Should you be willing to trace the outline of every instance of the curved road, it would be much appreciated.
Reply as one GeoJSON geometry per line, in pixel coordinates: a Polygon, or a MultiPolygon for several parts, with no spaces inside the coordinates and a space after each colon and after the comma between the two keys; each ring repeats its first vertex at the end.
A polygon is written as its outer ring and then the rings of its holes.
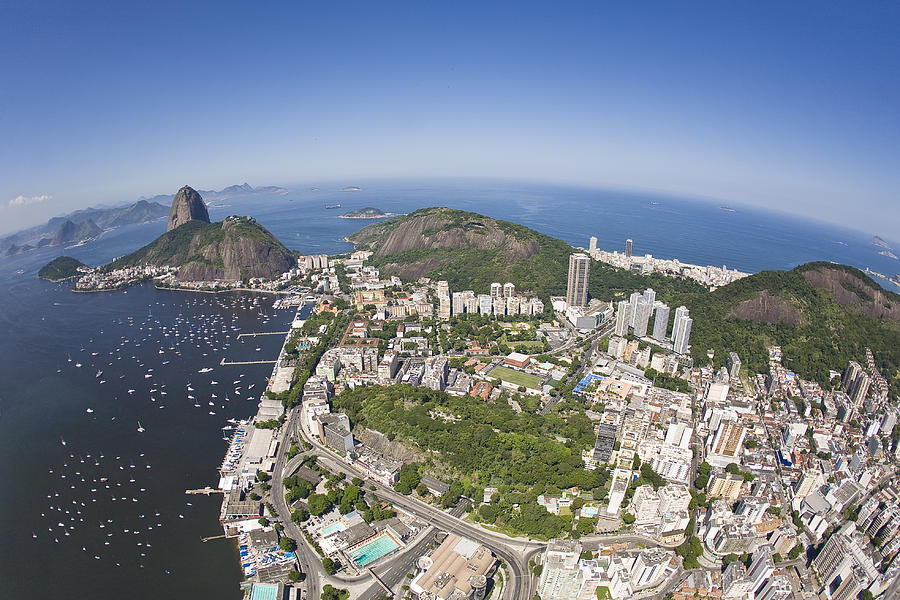
{"type": "MultiPolygon", "coordinates": [[[[501,595],[508,600],[519,600],[533,597],[536,586],[528,567],[529,558],[544,548],[546,544],[525,539],[516,539],[475,526],[417,499],[405,496],[369,478],[346,463],[330,450],[312,439],[301,426],[296,429],[305,440],[312,444],[319,461],[334,472],[343,472],[351,477],[360,477],[368,486],[375,486],[377,495],[421,519],[446,531],[456,533],[477,541],[490,548],[497,557],[505,562],[508,576],[501,595]]],[[[272,478],[272,494],[278,501],[276,508],[282,518],[286,518],[285,527],[293,526],[288,531],[297,530],[297,535],[302,536],[297,527],[290,522],[290,515],[284,500],[282,481],[284,474],[284,444],[282,444],[276,466],[277,476],[272,478]]],[[[311,572],[317,571],[317,556],[313,555],[315,562],[303,557],[307,564],[307,578],[309,593],[315,588],[318,597],[318,577],[311,572]]],[[[295,419],[303,408],[293,410],[285,426],[285,431],[294,431],[295,419]]],[[[312,552],[304,543],[297,547],[312,552]]],[[[402,570],[400,578],[406,574],[402,570]]]]}

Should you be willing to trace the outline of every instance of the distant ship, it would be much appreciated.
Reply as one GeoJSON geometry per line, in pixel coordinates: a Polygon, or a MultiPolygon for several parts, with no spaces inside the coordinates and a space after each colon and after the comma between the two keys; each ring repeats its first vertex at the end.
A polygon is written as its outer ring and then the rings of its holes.
{"type": "Polygon", "coordinates": [[[324,208],[327,209],[340,209],[342,204],[338,203],[336,204],[325,204],[324,208]]]}
{"type": "Polygon", "coordinates": [[[727,212],[738,212],[734,209],[726,206],[721,206],[720,209],[727,212]]]}

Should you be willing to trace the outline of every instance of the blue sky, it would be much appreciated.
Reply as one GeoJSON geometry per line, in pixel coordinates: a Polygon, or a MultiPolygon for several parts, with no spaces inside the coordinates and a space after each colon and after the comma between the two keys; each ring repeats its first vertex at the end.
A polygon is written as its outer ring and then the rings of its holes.
{"type": "Polygon", "coordinates": [[[794,212],[892,237],[900,227],[900,35],[900,5],[893,3],[595,3],[247,3],[5,3],[0,7],[0,229],[9,231],[74,208],[174,191],[186,183],[209,190],[234,183],[276,184],[383,177],[490,177],[655,191],[794,212]]]}

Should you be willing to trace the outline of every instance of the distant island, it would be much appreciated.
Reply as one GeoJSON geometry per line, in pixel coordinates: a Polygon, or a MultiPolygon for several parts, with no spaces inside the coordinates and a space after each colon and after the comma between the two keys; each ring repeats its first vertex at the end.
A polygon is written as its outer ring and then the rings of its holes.
{"type": "Polygon", "coordinates": [[[355,209],[341,215],[340,218],[351,219],[378,219],[395,216],[395,213],[385,212],[380,209],[372,207],[365,207],[363,208],[355,209]]]}
{"type": "Polygon", "coordinates": [[[341,189],[341,191],[346,191],[344,192],[353,191],[361,191],[361,188],[356,186],[347,186],[341,189]]]}
{"type": "Polygon", "coordinates": [[[55,282],[62,281],[80,276],[79,268],[87,266],[77,259],[67,256],[60,256],[50,262],[39,270],[38,275],[39,278],[55,282]]]}
{"type": "Polygon", "coordinates": [[[892,250],[891,246],[883,239],[876,235],[871,239],[870,243],[875,246],[887,250],[892,250]]]}

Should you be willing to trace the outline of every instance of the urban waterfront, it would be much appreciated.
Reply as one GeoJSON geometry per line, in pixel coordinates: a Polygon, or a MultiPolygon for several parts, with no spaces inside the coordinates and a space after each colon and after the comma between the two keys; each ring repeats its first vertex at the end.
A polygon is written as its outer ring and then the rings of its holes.
{"type": "MultiPolygon", "coordinates": [[[[283,338],[268,335],[240,344],[234,339],[239,331],[281,331],[294,313],[271,309],[272,297],[241,294],[206,295],[156,290],[147,284],[121,292],[84,295],[71,294],[66,285],[37,281],[33,273],[53,254],[46,250],[3,261],[0,270],[5,292],[2,319],[9,334],[4,337],[0,415],[0,445],[6,459],[3,464],[2,520],[6,534],[2,575],[11,596],[38,588],[50,594],[89,589],[95,597],[111,597],[125,589],[138,598],[197,593],[238,598],[239,565],[231,542],[200,543],[200,536],[217,534],[219,497],[184,496],[184,489],[212,484],[225,447],[221,428],[227,419],[251,416],[270,366],[219,367],[220,359],[274,358],[283,338]],[[112,501],[104,485],[111,480],[129,488],[112,501]],[[106,477],[100,488],[88,484],[106,477]],[[113,527],[115,540],[104,546],[113,527]]],[[[557,205],[546,201],[549,189],[444,189],[411,186],[385,190],[364,186],[361,192],[302,192],[227,206],[210,206],[214,220],[233,213],[251,214],[292,248],[308,253],[348,251],[344,237],[364,224],[336,218],[344,210],[323,210],[322,198],[342,201],[346,209],[369,204],[398,213],[429,205],[449,205],[519,222],[578,245],[586,245],[589,234],[600,237],[599,247],[612,249],[627,237],[635,238],[635,251],[704,264],[718,264],[749,271],[784,267],[814,259],[837,260],[890,273],[891,260],[877,255],[865,235],[772,215],[722,211],[716,206],[628,196],[606,198],[595,192],[561,189],[557,205]]],[[[94,265],[156,237],[159,222],[115,231],[96,242],[65,251],[94,265]]]]}

